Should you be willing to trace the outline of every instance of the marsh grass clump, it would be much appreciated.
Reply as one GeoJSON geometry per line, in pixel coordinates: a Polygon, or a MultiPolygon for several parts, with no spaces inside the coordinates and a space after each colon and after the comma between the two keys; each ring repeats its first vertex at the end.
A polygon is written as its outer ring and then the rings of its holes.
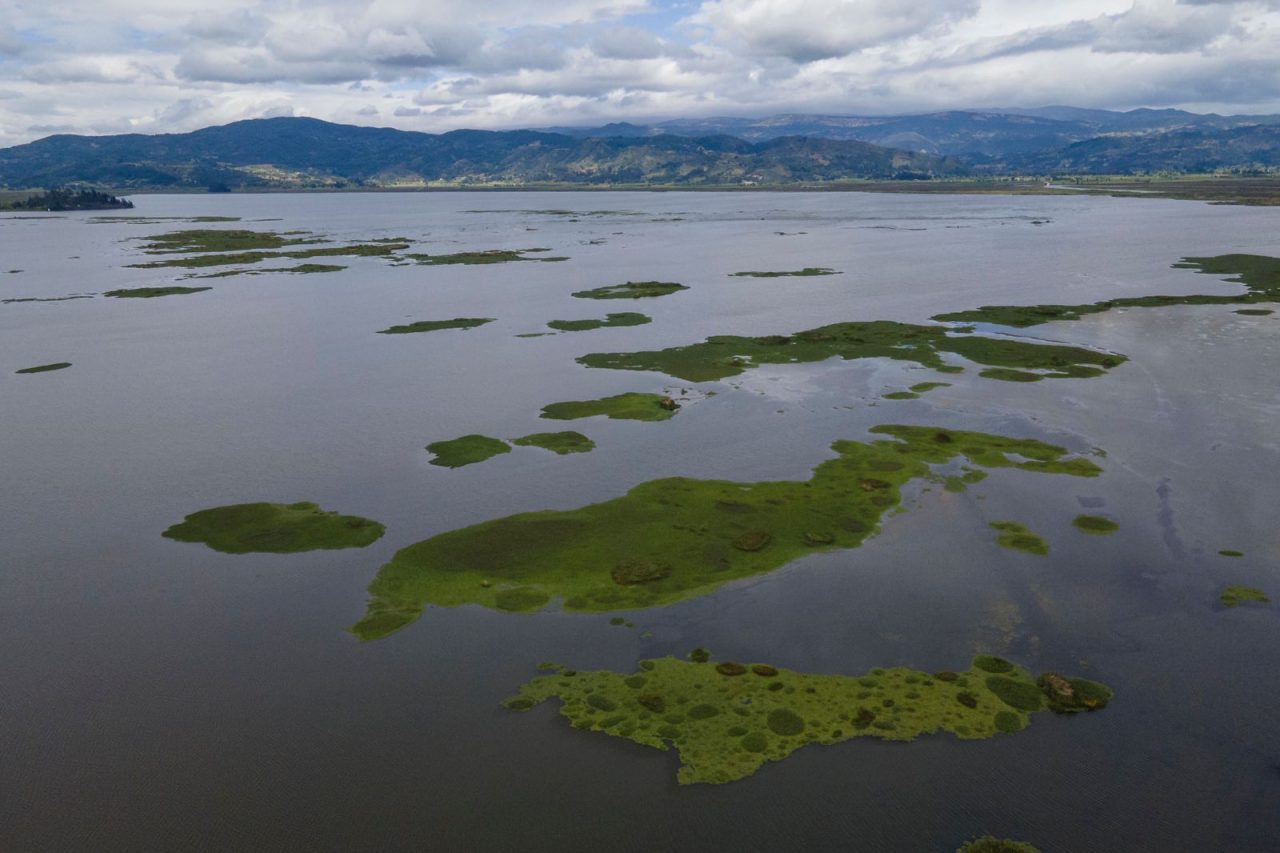
{"type": "Polygon", "coordinates": [[[55,371],[65,369],[71,367],[73,363],[67,362],[59,362],[34,366],[16,370],[15,374],[34,374],[55,371]]]}
{"type": "Polygon", "coordinates": [[[673,417],[679,407],[669,397],[659,394],[631,392],[593,400],[559,402],[542,407],[541,418],[564,420],[573,420],[604,415],[611,419],[650,421],[662,421],[673,417]]]}
{"type": "Polygon", "coordinates": [[[909,390],[918,394],[927,392],[938,388],[947,387],[951,387],[951,383],[936,381],[927,381],[912,385],[909,390]]]}
{"type": "Polygon", "coordinates": [[[477,434],[470,434],[451,440],[435,442],[426,446],[426,450],[434,455],[429,464],[444,467],[455,468],[484,461],[494,456],[510,452],[511,448],[505,441],[477,434]]]}
{"type": "Polygon", "coordinates": [[[503,705],[521,712],[551,698],[560,699],[560,713],[576,729],[621,737],[659,750],[676,749],[682,762],[676,778],[681,784],[730,782],[751,775],[768,761],[781,760],[808,743],[828,745],[865,736],[908,742],[923,734],[947,731],[962,739],[982,739],[1022,730],[1043,704],[1036,684],[1028,672],[1013,666],[1001,678],[1038,697],[1034,710],[1015,709],[985,687],[982,670],[973,668],[963,674],[970,687],[937,681],[927,674],[904,668],[876,669],[871,689],[864,684],[868,677],[808,674],[776,669],[766,664],[718,664],[716,670],[731,677],[708,679],[707,667],[669,657],[643,661],[635,673],[581,672],[568,679],[560,668],[531,679],[503,705]],[[771,671],[778,679],[738,677],[748,672],[771,671]]]}
{"type": "Polygon", "coordinates": [[[537,447],[551,451],[559,455],[590,452],[596,445],[590,438],[576,431],[563,431],[531,434],[511,440],[512,445],[537,447]]]}
{"type": "Polygon", "coordinates": [[[218,266],[248,266],[272,259],[289,259],[302,260],[320,257],[350,256],[357,257],[388,257],[409,247],[407,242],[376,242],[341,246],[317,245],[328,241],[307,232],[263,232],[239,229],[192,229],[172,232],[143,238],[150,241],[142,246],[142,251],[152,255],[183,255],[159,260],[127,265],[133,268],[200,268],[218,266]]]}
{"type": "Polygon", "coordinates": [[[1116,532],[1119,528],[1119,524],[1102,516],[1084,515],[1078,515],[1072,522],[1073,526],[1082,532],[1095,535],[1105,535],[1116,532]]]}
{"type": "Polygon", "coordinates": [[[160,287],[148,287],[117,289],[105,292],[102,296],[117,298],[154,298],[175,295],[187,295],[211,290],[211,287],[162,286],[160,287]]]}
{"type": "Polygon", "coordinates": [[[654,281],[634,282],[629,281],[623,284],[604,286],[592,289],[573,292],[572,296],[579,298],[602,299],[631,299],[660,297],[688,289],[688,287],[679,283],[654,281]]]}
{"type": "MultiPolygon", "coordinates": [[[[907,483],[933,476],[931,467],[963,458],[973,467],[1017,469],[1031,473],[1092,477],[1102,472],[1091,460],[1072,456],[1064,448],[1033,440],[925,426],[886,425],[873,428],[875,442],[839,441],[832,445],[833,457],[816,467],[809,481],[765,481],[756,483],[670,478],[641,483],[619,498],[571,510],[523,513],[444,533],[402,549],[384,566],[370,586],[371,610],[474,604],[493,607],[493,590],[480,584],[535,586],[570,610],[603,612],[658,606],[705,594],[731,581],[768,572],[818,550],[856,547],[876,532],[882,516],[901,503],[901,489],[907,483]],[[612,569],[629,561],[647,561],[669,568],[669,574],[643,583],[618,584],[612,569]]],[[[506,443],[480,436],[458,447],[430,448],[449,452],[448,464],[466,464],[505,450],[506,443]]]]}
{"type": "Polygon", "coordinates": [[[748,271],[729,273],[730,277],[746,277],[765,278],[788,277],[810,277],[835,275],[841,273],[831,268],[819,267],[806,267],[800,270],[788,271],[748,271]]]}
{"type": "Polygon", "coordinates": [[[1042,556],[1049,554],[1049,546],[1045,540],[1018,522],[1008,521],[998,521],[989,523],[990,527],[1003,533],[995,540],[1002,547],[1042,556]]]}
{"type": "Polygon", "coordinates": [[[183,522],[171,526],[162,533],[163,537],[183,542],[198,542],[223,553],[290,553],[324,549],[339,549],[365,547],[380,538],[386,529],[382,525],[368,519],[323,510],[314,503],[301,502],[292,504],[254,503],[232,505],[205,510],[186,516],[183,522]]]}
{"type": "Polygon", "coordinates": [[[609,327],[624,327],[644,325],[652,322],[650,317],[637,312],[608,313],[604,319],[562,320],[554,320],[547,323],[547,327],[560,331],[583,331],[609,327]]]}
{"type": "Polygon", "coordinates": [[[1241,604],[1250,602],[1264,604],[1270,603],[1270,598],[1260,589],[1253,587],[1237,585],[1228,585],[1222,592],[1219,597],[1220,602],[1226,607],[1233,608],[1241,604]]]}
{"type": "Polygon", "coordinates": [[[377,333],[379,334],[405,334],[454,329],[467,330],[493,322],[495,318],[455,318],[450,320],[420,321],[408,324],[392,326],[377,333]]]}
{"type": "Polygon", "coordinates": [[[610,573],[614,583],[623,586],[631,586],[652,583],[668,577],[671,573],[671,565],[648,559],[633,559],[623,561],[617,564],[610,573]]]}
{"type": "Polygon", "coordinates": [[[403,256],[420,265],[484,265],[524,261],[561,262],[569,259],[561,256],[525,257],[529,254],[549,252],[546,248],[517,250],[484,250],[435,255],[425,254],[407,254],[403,256]]]}

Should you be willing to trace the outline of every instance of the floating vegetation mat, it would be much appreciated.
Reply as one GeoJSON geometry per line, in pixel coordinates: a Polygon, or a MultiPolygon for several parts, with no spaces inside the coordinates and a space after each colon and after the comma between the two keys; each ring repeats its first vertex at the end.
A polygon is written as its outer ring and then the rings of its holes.
{"type": "Polygon", "coordinates": [[[570,420],[599,416],[605,416],[611,419],[650,421],[662,421],[673,417],[680,407],[671,397],[652,393],[625,393],[595,400],[559,402],[547,405],[541,410],[541,417],[549,419],[570,420]]]}
{"type": "Polygon", "coordinates": [[[1119,524],[1112,520],[1101,516],[1087,515],[1080,515],[1072,520],[1072,525],[1082,532],[1095,535],[1105,535],[1113,533],[1119,530],[1119,524]]]}
{"type": "Polygon", "coordinates": [[[830,268],[818,267],[807,267],[800,270],[790,271],[749,271],[737,272],[728,274],[732,277],[773,278],[780,277],[807,277],[837,275],[842,273],[830,268]]]}
{"type": "Polygon", "coordinates": [[[547,323],[548,327],[561,331],[581,331],[592,330],[607,327],[620,327],[644,325],[651,322],[651,318],[641,313],[633,312],[608,313],[604,319],[563,320],[554,320],[547,323]]]}
{"type": "Polygon", "coordinates": [[[647,282],[628,282],[621,284],[600,287],[588,290],[573,292],[572,296],[580,298],[601,299],[633,299],[658,297],[689,289],[684,285],[672,282],[645,281],[647,282]]]}
{"type": "Polygon", "coordinates": [[[65,369],[71,367],[73,363],[67,362],[60,362],[41,365],[20,369],[15,371],[16,374],[32,374],[55,371],[65,369]]]}
{"type": "Polygon", "coordinates": [[[1270,598],[1260,589],[1253,587],[1237,585],[1228,585],[1222,592],[1219,597],[1222,604],[1230,609],[1244,603],[1251,602],[1265,604],[1270,603],[1270,598]]]}
{"type": "Polygon", "coordinates": [[[1042,556],[1047,555],[1050,548],[1043,538],[1035,534],[1022,524],[1012,521],[996,521],[989,524],[991,528],[1001,532],[995,541],[1002,547],[1042,556]]]}
{"type": "Polygon", "coordinates": [[[402,256],[421,265],[479,265],[526,261],[560,262],[567,261],[567,257],[556,256],[540,257],[525,257],[529,254],[550,252],[546,247],[520,250],[485,250],[436,255],[424,254],[407,254],[402,256]]]}
{"type": "Polygon", "coordinates": [[[1069,346],[1047,344],[1012,338],[997,338],[966,334],[967,330],[884,321],[838,323],[789,335],[773,335],[756,337],[715,336],[696,344],[649,352],[593,353],[576,359],[587,367],[659,372],[688,381],[711,381],[733,376],[760,365],[817,362],[836,357],[844,359],[884,358],[914,362],[926,367],[944,368],[943,353],[951,353],[992,368],[979,374],[988,378],[1018,381],[1036,381],[1047,378],[1078,378],[1098,376],[1128,360],[1125,356],[1069,346]]]}
{"type": "Polygon", "coordinates": [[[213,288],[207,287],[163,286],[161,287],[150,287],[130,288],[107,291],[103,295],[107,297],[124,298],[154,298],[175,295],[187,295],[210,290],[213,288]]]}
{"type": "Polygon", "coordinates": [[[510,446],[502,440],[477,434],[470,434],[455,439],[431,443],[425,447],[433,456],[429,463],[442,467],[455,468],[484,461],[494,456],[510,452],[510,446]]]}
{"type": "MultiPolygon", "coordinates": [[[[1212,257],[1188,257],[1173,266],[1219,276],[1232,275],[1229,281],[1246,285],[1246,293],[1238,295],[1216,295],[1152,296],[1121,298],[1077,305],[985,306],[970,310],[936,315],[931,319],[952,322],[980,322],[1023,328],[1060,320],[1078,320],[1087,315],[1105,312],[1117,308],[1146,307],[1164,307],[1180,305],[1228,305],[1267,302],[1280,302],[1280,258],[1242,254],[1231,254],[1212,257]]],[[[1268,314],[1272,312],[1264,309],[1246,310],[1235,313],[1268,314]]]]}
{"type": "Polygon", "coordinates": [[[1045,673],[1038,679],[1006,660],[982,655],[964,672],[929,673],[903,668],[875,668],[861,677],[799,673],[767,665],[684,661],[669,657],[641,661],[635,673],[581,672],[560,668],[531,680],[503,704],[510,710],[526,710],[553,697],[560,700],[560,713],[577,729],[621,737],[660,750],[677,749],[681,763],[676,777],[680,784],[733,782],[751,775],[768,761],[779,761],[809,743],[829,745],[862,736],[903,742],[944,730],[969,741],[1025,729],[1034,713],[1047,709],[1067,713],[1105,708],[1113,693],[1097,682],[1045,673]]]}
{"type": "Polygon", "coordinates": [[[589,452],[595,448],[595,444],[589,437],[575,431],[536,433],[512,440],[512,444],[519,446],[531,446],[549,450],[559,455],[589,452]]]}
{"type": "Polygon", "coordinates": [[[393,326],[378,332],[378,334],[404,334],[426,332],[453,329],[471,329],[494,321],[495,318],[456,318],[451,320],[419,321],[410,324],[393,326]]]}
{"type": "Polygon", "coordinates": [[[380,524],[368,519],[325,511],[313,503],[302,502],[292,504],[256,503],[232,505],[205,510],[186,516],[183,522],[172,526],[163,532],[164,537],[184,542],[198,542],[223,553],[290,553],[324,549],[339,549],[365,547],[381,537],[386,529],[380,524]]]}
{"type": "MultiPolygon", "coordinates": [[[[619,498],[573,510],[522,513],[441,534],[400,550],[371,583],[367,616],[350,629],[364,640],[385,636],[416,619],[426,604],[445,606],[475,604],[503,610],[532,611],[556,600],[567,610],[604,611],[657,606],[711,592],[727,582],[769,572],[811,552],[856,547],[875,532],[883,515],[901,503],[901,487],[910,481],[934,477],[929,466],[962,458],[979,467],[1089,477],[1102,473],[1093,462],[1041,441],[923,426],[886,425],[870,431],[887,438],[870,442],[838,441],[831,445],[837,456],[817,466],[810,481],[743,482],[670,478],[641,483],[619,498]]],[[[479,448],[502,445],[498,440],[475,436],[479,448]]]]}

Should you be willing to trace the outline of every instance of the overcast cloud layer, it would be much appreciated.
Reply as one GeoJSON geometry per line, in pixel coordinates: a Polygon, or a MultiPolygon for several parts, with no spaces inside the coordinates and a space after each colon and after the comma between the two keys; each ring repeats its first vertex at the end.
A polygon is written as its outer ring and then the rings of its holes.
{"type": "Polygon", "coordinates": [[[1173,107],[1231,113],[1280,111],[1280,0],[1073,0],[1037,3],[1020,0],[340,0],[0,0],[0,146],[61,132],[98,133],[183,131],[253,116],[304,115],[342,122],[438,132],[463,127],[503,128],[716,115],[763,115],[781,112],[876,114],[1006,106],[1173,107]]]}

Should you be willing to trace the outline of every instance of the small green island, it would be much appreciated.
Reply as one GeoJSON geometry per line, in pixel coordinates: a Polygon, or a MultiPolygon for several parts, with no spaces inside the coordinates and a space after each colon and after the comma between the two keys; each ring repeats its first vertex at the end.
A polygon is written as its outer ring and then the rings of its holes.
{"type": "MultiPolygon", "coordinates": [[[[150,269],[165,268],[181,268],[196,269],[221,266],[250,266],[269,260],[307,260],[320,257],[370,257],[395,258],[398,253],[409,247],[410,243],[380,240],[346,245],[327,245],[327,239],[307,232],[281,232],[240,229],[185,229],[146,237],[141,249],[147,255],[178,256],[126,265],[132,268],[150,269]]],[[[297,267],[272,271],[325,271],[322,265],[315,265],[322,268],[302,270],[297,267]]]]}
{"type": "Polygon", "coordinates": [[[589,438],[581,433],[574,431],[536,433],[514,439],[510,442],[517,446],[527,446],[536,447],[551,451],[559,455],[564,455],[589,452],[595,448],[595,443],[589,438]]]}
{"type": "Polygon", "coordinates": [[[426,450],[434,455],[429,464],[442,467],[455,468],[482,462],[497,455],[509,453],[511,449],[507,443],[499,439],[477,434],[470,434],[455,439],[431,443],[426,446],[426,450]]]}
{"type": "Polygon", "coordinates": [[[202,543],[219,552],[236,554],[251,553],[292,553],[326,549],[363,548],[380,538],[386,530],[383,525],[368,519],[323,510],[315,503],[305,502],[282,504],[264,502],[232,505],[205,510],[186,516],[183,522],[171,526],[161,534],[166,538],[183,542],[202,543]]]}
{"type": "Polygon", "coordinates": [[[990,523],[989,527],[1001,533],[996,539],[997,544],[1002,547],[1042,556],[1049,554],[1049,546],[1042,537],[1034,533],[1021,523],[1010,521],[996,521],[990,523]]]}
{"type": "Polygon", "coordinates": [[[67,362],[52,363],[40,365],[19,369],[14,372],[17,374],[34,374],[62,370],[71,367],[73,363],[67,362]]]}
{"type": "Polygon", "coordinates": [[[681,407],[670,397],[662,394],[632,392],[593,400],[560,402],[547,405],[541,411],[541,418],[561,420],[572,420],[600,416],[617,420],[660,421],[671,419],[681,407]]]}
{"type": "Polygon", "coordinates": [[[579,298],[602,299],[628,299],[651,298],[663,296],[688,289],[688,287],[679,283],[654,281],[636,282],[626,282],[626,283],[573,292],[572,296],[579,298]]]}
{"type": "Polygon", "coordinates": [[[880,440],[834,442],[834,457],[818,465],[809,481],[742,482],[669,478],[642,483],[618,498],[572,510],[527,512],[443,533],[398,551],[371,582],[366,616],[350,629],[364,641],[384,637],[417,619],[427,604],[445,607],[472,604],[508,611],[536,611],[555,601],[565,610],[602,612],[658,606],[708,593],[733,580],[764,574],[807,554],[856,547],[877,531],[882,517],[902,503],[901,488],[910,481],[935,478],[931,468],[961,458],[981,468],[1012,468],[1030,473],[1090,477],[1102,474],[1098,465],[1061,447],[1034,440],[924,426],[883,425],[871,430],[880,440]]]}
{"type": "Polygon", "coordinates": [[[525,684],[503,704],[510,710],[526,711],[551,698],[560,700],[559,712],[576,729],[619,737],[663,751],[674,747],[681,761],[676,780],[681,784],[733,782],[752,775],[768,761],[780,761],[807,744],[830,745],[863,736],[893,741],[909,741],[944,730],[963,740],[985,739],[1026,729],[1033,714],[1047,710],[1065,714],[1100,710],[1108,705],[1113,691],[1100,683],[1047,672],[1036,678],[1011,662],[998,657],[978,656],[965,671],[924,672],[905,668],[875,668],[860,676],[799,673],[762,663],[713,662],[703,653],[694,661],[667,657],[640,661],[636,672],[577,671],[557,666],[525,684]]]}
{"type": "Polygon", "coordinates": [[[806,267],[800,270],[788,271],[747,271],[731,273],[730,277],[776,278],[781,277],[811,277],[837,275],[842,273],[830,268],[820,267],[806,267]]]}
{"type": "Polygon", "coordinates": [[[137,298],[146,299],[177,295],[188,295],[211,290],[211,287],[163,286],[159,287],[146,287],[118,289],[104,292],[102,296],[116,298],[137,298]]]}
{"type": "Polygon", "coordinates": [[[546,247],[520,250],[485,250],[436,255],[424,254],[406,254],[404,257],[420,265],[484,265],[525,261],[560,262],[570,260],[566,257],[558,256],[536,257],[525,257],[529,254],[550,252],[546,247]]]}
{"type": "Polygon", "coordinates": [[[1222,592],[1219,597],[1220,602],[1226,607],[1233,608],[1245,603],[1253,603],[1266,604],[1270,603],[1270,599],[1260,588],[1238,585],[1228,585],[1222,592]]]}
{"type": "Polygon", "coordinates": [[[608,327],[623,327],[644,325],[651,322],[651,318],[641,313],[633,312],[608,313],[604,319],[554,320],[547,323],[547,327],[560,331],[585,331],[608,327]]]}
{"type": "Polygon", "coordinates": [[[493,322],[496,318],[456,318],[449,320],[419,321],[408,324],[392,326],[377,333],[379,334],[404,334],[419,333],[453,329],[468,330],[493,322]]]}

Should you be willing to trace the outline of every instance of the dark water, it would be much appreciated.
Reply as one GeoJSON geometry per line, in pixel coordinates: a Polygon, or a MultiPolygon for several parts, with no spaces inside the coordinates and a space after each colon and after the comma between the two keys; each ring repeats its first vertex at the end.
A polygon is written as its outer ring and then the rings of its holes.
{"type": "Polygon", "coordinates": [[[935,374],[898,361],[768,367],[698,389],[717,391],[664,423],[578,421],[599,449],[563,458],[529,447],[457,471],[428,466],[424,444],[473,432],[509,438],[549,428],[536,414],[547,402],[693,386],[652,374],[583,369],[572,359],[587,352],[660,348],[716,335],[788,332],[842,320],[924,321],[930,314],[994,303],[1081,302],[1154,293],[1233,293],[1238,287],[1169,266],[1185,255],[1280,254],[1280,211],[1145,199],[912,197],[851,194],[499,194],[140,196],[135,216],[237,215],[240,225],[93,224],[88,213],[49,219],[0,218],[0,298],[55,296],[175,282],[176,271],[124,269],[142,258],[132,238],[184,227],[306,228],[339,240],[408,236],[425,252],[547,247],[570,262],[395,268],[378,259],[350,259],[341,274],[212,279],[209,293],[156,299],[0,304],[0,848],[16,850],[709,850],[948,850],[982,832],[1029,840],[1046,851],[1276,850],[1280,845],[1280,607],[1218,607],[1224,583],[1254,584],[1280,598],[1279,320],[1211,308],[1134,309],[1024,330],[1025,335],[1124,352],[1133,360],[1102,378],[1011,385],[964,374],[914,402],[877,399],[935,374]],[[860,550],[814,556],[700,599],[629,615],[635,629],[609,626],[609,615],[503,614],[478,608],[436,609],[387,639],[361,645],[343,630],[363,614],[364,588],[396,549],[439,532],[522,510],[577,507],[662,476],[805,480],[832,442],[886,422],[927,423],[1031,437],[1106,454],[1104,476],[1089,481],[1002,470],[962,495],[922,489],[860,550]],[[1107,711],[1074,719],[1038,714],[1025,732],[978,742],[928,736],[908,745],[865,740],[805,749],[733,785],[677,787],[675,755],[569,729],[549,705],[519,716],[497,707],[544,660],[611,670],[701,644],[725,659],[762,660],[798,670],[855,674],[873,666],[960,668],[979,650],[1007,655],[1032,670],[1079,671],[1117,690],[1107,711]],[[254,500],[303,501],[385,522],[388,535],[366,550],[228,556],[158,534],[194,510],[254,500]],[[690,291],[640,303],[573,300],[572,290],[647,279],[684,282],[690,291]],[[602,316],[606,310],[644,310],[654,324],[521,340],[549,320],[602,316]],[[1017,518],[1050,541],[1046,559],[996,548],[987,521],[1017,518]],[[465,316],[498,317],[478,330],[389,337],[372,334],[394,323],[465,316]],[[729,279],[728,272],[830,266],[844,275],[821,278],[729,279]],[[1075,514],[1101,511],[1122,524],[1113,537],[1084,537],[1069,526],[1075,514]],[[19,377],[15,369],[62,360],[73,368],[19,377]],[[574,217],[520,212],[550,208],[612,212],[574,217]]]}

